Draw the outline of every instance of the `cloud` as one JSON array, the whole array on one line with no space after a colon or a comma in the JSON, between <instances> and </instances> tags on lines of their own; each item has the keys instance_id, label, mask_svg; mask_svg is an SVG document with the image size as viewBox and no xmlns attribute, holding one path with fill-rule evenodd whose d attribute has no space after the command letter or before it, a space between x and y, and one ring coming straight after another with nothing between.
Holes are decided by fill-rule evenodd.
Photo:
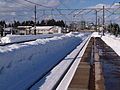
<instances>
[{"instance_id":1,"label":"cloud","mask_svg":"<svg viewBox=\"0 0 120 90\"><path fill-rule=\"evenodd\" d=\"M16 12L11 12L11 15L14 16L16 15Z\"/></svg>"},{"instance_id":2,"label":"cloud","mask_svg":"<svg viewBox=\"0 0 120 90\"><path fill-rule=\"evenodd\" d=\"M54 7L56 7L60 5L60 1L58 0L49 0L49 3L48 1L47 6Z\"/></svg>"},{"instance_id":3,"label":"cloud","mask_svg":"<svg viewBox=\"0 0 120 90\"><path fill-rule=\"evenodd\" d=\"M112 8L116 8L120 7L120 4L119 3L115 3L110 7Z\"/></svg>"},{"instance_id":4,"label":"cloud","mask_svg":"<svg viewBox=\"0 0 120 90\"><path fill-rule=\"evenodd\" d=\"M23 21L25 17L27 17L31 18L30 15L31 17L34 13L33 14L34 10L34 4L32 4L23 0L0 0L0 18L3 19L6 17L7 18L11 18L11 16L15 16L17 18L23 17ZM54 8L60 5L60 4L59 0L27 0L41 5L42 5L52 8ZM45 7L39 6L37 6L37 9L43 9L44 8L45 10Z\"/></svg>"},{"instance_id":5,"label":"cloud","mask_svg":"<svg viewBox=\"0 0 120 90\"><path fill-rule=\"evenodd\" d=\"M26 1L22 0L0 0L0 11L4 11L15 10L23 9L24 11L27 7L27 9L33 8L34 4L32 4ZM37 4L39 4L45 6L52 7L53 8L59 6L60 4L59 0L27 0L33 2ZM38 8L44 8L42 7L38 6L40 7Z\"/></svg>"},{"instance_id":6,"label":"cloud","mask_svg":"<svg viewBox=\"0 0 120 90\"><path fill-rule=\"evenodd\" d=\"M94 6L88 7L89 8L103 8L103 6L106 8L118 8L119 7L119 3L116 3L112 5L106 4L98 4Z\"/></svg>"},{"instance_id":7,"label":"cloud","mask_svg":"<svg viewBox=\"0 0 120 90\"><path fill-rule=\"evenodd\" d=\"M110 8L110 5L104 4L98 4L96 5L88 8L103 8L103 6L106 8Z\"/></svg>"}]
</instances>

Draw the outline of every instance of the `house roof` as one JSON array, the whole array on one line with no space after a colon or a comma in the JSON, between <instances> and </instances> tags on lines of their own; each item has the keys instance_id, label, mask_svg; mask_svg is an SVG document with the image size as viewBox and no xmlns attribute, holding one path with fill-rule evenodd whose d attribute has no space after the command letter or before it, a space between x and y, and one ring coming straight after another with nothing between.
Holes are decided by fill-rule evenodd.
<instances>
[{"instance_id":1,"label":"house roof","mask_svg":"<svg viewBox=\"0 0 120 90\"><path fill-rule=\"evenodd\" d=\"M36 26L36 29L39 30L50 30L54 28L58 28L58 26ZM35 27L29 26L18 26L18 28L27 29L27 28L33 30L35 29Z\"/></svg>"},{"instance_id":2,"label":"house roof","mask_svg":"<svg viewBox=\"0 0 120 90\"><path fill-rule=\"evenodd\" d=\"M11 31L11 29L14 29L10 27L8 28L4 28L5 31Z\"/></svg>"},{"instance_id":3,"label":"house roof","mask_svg":"<svg viewBox=\"0 0 120 90\"><path fill-rule=\"evenodd\" d=\"M32 28L32 26L19 26L16 28Z\"/></svg>"},{"instance_id":4,"label":"house roof","mask_svg":"<svg viewBox=\"0 0 120 90\"><path fill-rule=\"evenodd\" d=\"M48 30L54 27L55 26L36 26L36 29L41 29L42 30L43 29ZM33 29L35 29L35 27L30 28Z\"/></svg>"}]
</instances>

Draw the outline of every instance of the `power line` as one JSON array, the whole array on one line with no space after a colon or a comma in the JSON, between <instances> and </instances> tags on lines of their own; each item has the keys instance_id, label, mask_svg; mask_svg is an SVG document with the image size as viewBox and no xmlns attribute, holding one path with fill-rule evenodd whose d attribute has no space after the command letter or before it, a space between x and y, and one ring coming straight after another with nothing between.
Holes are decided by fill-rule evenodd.
<instances>
[{"instance_id":1,"label":"power line","mask_svg":"<svg viewBox=\"0 0 120 90\"><path fill-rule=\"evenodd\" d=\"M36 6L35 4L35 9L34 14L35 12L35 17L34 22L35 22L34 26L35 28L34 33L36 36L36 25L37 15Z\"/></svg>"},{"instance_id":2,"label":"power line","mask_svg":"<svg viewBox=\"0 0 120 90\"><path fill-rule=\"evenodd\" d=\"M21 3L15 0L12 0L16 3L22 5L26 7L28 7L28 5Z\"/></svg>"},{"instance_id":3,"label":"power line","mask_svg":"<svg viewBox=\"0 0 120 90\"><path fill-rule=\"evenodd\" d=\"M58 1L67 9L69 9L69 7L64 4L61 0Z\"/></svg>"},{"instance_id":4,"label":"power line","mask_svg":"<svg viewBox=\"0 0 120 90\"><path fill-rule=\"evenodd\" d=\"M109 17L114 14L115 14L116 11L120 9L120 7L116 9L108 16L106 17Z\"/></svg>"},{"instance_id":5,"label":"power line","mask_svg":"<svg viewBox=\"0 0 120 90\"><path fill-rule=\"evenodd\" d=\"M15 2L17 4L27 7L28 7L28 5L21 3L15 0L11 0L13 1L10 3ZM5 1L9 2L6 0L5 0Z\"/></svg>"},{"instance_id":6,"label":"power line","mask_svg":"<svg viewBox=\"0 0 120 90\"><path fill-rule=\"evenodd\" d=\"M13 9L5 11L0 11L3 12L11 12L24 11L31 11L28 5L26 4L21 3L15 0L12 0L11 2L7 0L5 0L6 2L13 3L13 2L20 5L25 6L27 9L22 10L24 9L19 9L15 10L15 8L13 11ZM27 10L28 9L30 10Z\"/></svg>"},{"instance_id":7,"label":"power line","mask_svg":"<svg viewBox=\"0 0 120 90\"><path fill-rule=\"evenodd\" d=\"M110 7L111 9L114 4L115 4L116 0L114 0L111 5Z\"/></svg>"},{"instance_id":8,"label":"power line","mask_svg":"<svg viewBox=\"0 0 120 90\"><path fill-rule=\"evenodd\" d=\"M41 6L46 8L50 8L52 9L54 8L50 7L40 4L38 4L34 2L32 2L28 0L23 0L26 1L35 5ZM67 19L69 19L64 15L63 15L59 9L55 8L54 9L58 11L60 15L61 15Z\"/></svg>"},{"instance_id":9,"label":"power line","mask_svg":"<svg viewBox=\"0 0 120 90\"><path fill-rule=\"evenodd\" d=\"M56 8L56 9L59 13L61 15L68 20L70 20L63 14L62 14L60 10Z\"/></svg>"},{"instance_id":10,"label":"power line","mask_svg":"<svg viewBox=\"0 0 120 90\"><path fill-rule=\"evenodd\" d=\"M25 1L35 5L40 6L47 8L53 8L51 7L40 4L27 0L23 0Z\"/></svg>"}]
</instances>

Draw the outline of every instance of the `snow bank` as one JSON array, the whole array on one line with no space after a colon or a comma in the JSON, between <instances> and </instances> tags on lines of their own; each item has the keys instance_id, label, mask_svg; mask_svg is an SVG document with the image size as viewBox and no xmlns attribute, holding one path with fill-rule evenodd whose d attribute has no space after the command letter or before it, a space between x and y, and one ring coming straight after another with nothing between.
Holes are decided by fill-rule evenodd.
<instances>
[{"instance_id":1,"label":"snow bank","mask_svg":"<svg viewBox=\"0 0 120 90\"><path fill-rule=\"evenodd\" d=\"M40 35L8 35L2 38L1 39L1 43L11 43L24 41L37 39L44 38L46 38L56 36L60 36L64 34L42 34Z\"/></svg>"},{"instance_id":2,"label":"snow bank","mask_svg":"<svg viewBox=\"0 0 120 90\"><path fill-rule=\"evenodd\" d=\"M78 45L89 35L87 34L80 34L68 33L70 34L59 36L61 37L56 36L52 38L40 39L36 39L38 40L34 41L18 44L9 45L9 46L0 47L0 88L3 90L21 90L26 89L27 86L33 82L34 82L35 79L39 77L57 63L64 57L69 53Z\"/></svg>"}]
</instances>

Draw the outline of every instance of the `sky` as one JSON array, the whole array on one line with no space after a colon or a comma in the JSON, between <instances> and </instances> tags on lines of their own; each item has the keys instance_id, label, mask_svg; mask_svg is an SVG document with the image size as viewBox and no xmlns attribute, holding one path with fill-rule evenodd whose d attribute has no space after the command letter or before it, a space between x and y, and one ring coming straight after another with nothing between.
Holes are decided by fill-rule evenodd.
<instances>
[{"instance_id":1,"label":"sky","mask_svg":"<svg viewBox=\"0 0 120 90\"><path fill-rule=\"evenodd\" d=\"M65 19L65 17L69 17L67 18L71 19L74 17L65 15L64 16L60 15L62 16L57 17L60 13L62 14L67 13L67 14L73 11L67 11L69 12L63 11L57 11L57 9L76 9L89 8L93 8L97 7L98 8L103 6L103 5L107 7L111 7L112 4L114 7L114 4L119 2L119 0L0 0L0 20L4 20L10 22L14 21L15 20L21 20L19 21L28 20L34 20L34 3L37 4L37 18L38 20L42 20L44 18L48 18L48 19L52 17L52 18L55 17L57 19ZM54 9L56 10L46 11L41 11L41 9ZM53 17L53 13L57 15L55 15ZM79 12L78 10L77 12L73 12L75 13ZM33 2L33 4L29 3L32 2ZM50 14L52 15L47 15ZM118 15L117 17L119 18ZM41 5L43 6L40 6Z\"/></svg>"}]
</instances>

